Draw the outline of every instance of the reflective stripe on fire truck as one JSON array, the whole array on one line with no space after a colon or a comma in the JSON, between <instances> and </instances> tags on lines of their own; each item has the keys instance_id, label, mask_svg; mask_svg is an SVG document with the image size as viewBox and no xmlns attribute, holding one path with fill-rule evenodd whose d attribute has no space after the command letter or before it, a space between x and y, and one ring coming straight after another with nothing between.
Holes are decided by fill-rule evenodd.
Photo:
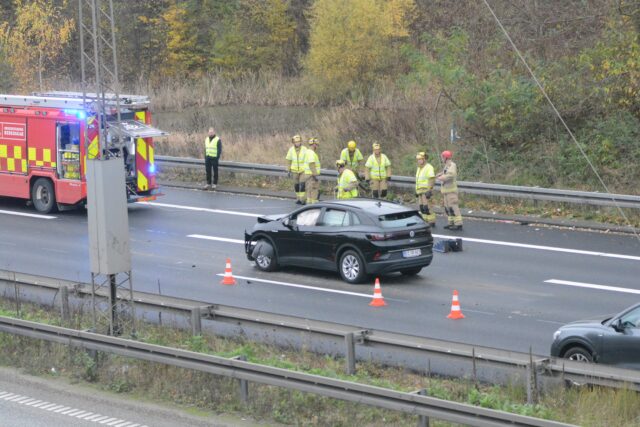
<instances>
[{"instance_id":1,"label":"reflective stripe on fire truck","mask_svg":"<svg viewBox=\"0 0 640 427\"><path fill-rule=\"evenodd\" d=\"M22 146L16 146L10 147L7 145L0 145L0 171L16 172L27 173L27 161L23 158L22 153ZM12 155L10 156L10 152Z\"/></svg>"},{"instance_id":2,"label":"reflective stripe on fire truck","mask_svg":"<svg viewBox=\"0 0 640 427\"><path fill-rule=\"evenodd\" d=\"M33 147L28 147L28 156L29 166L34 167L38 167L55 168L57 164L55 161L51 161L51 149L45 149Z\"/></svg>"},{"instance_id":3,"label":"reflective stripe on fire truck","mask_svg":"<svg viewBox=\"0 0 640 427\"><path fill-rule=\"evenodd\" d=\"M91 137L88 149L88 153L89 159L94 159L98 158L99 153L98 136L99 136L96 130ZM86 120L89 128L97 118L93 116Z\"/></svg>"},{"instance_id":4,"label":"reflective stripe on fire truck","mask_svg":"<svg viewBox=\"0 0 640 427\"><path fill-rule=\"evenodd\" d=\"M147 142L142 138L136 138L136 150L139 157L136 162L137 174L137 186L139 191L147 191L149 188L149 180L147 176L153 165L153 160L152 147L147 145ZM135 118L142 123L146 123L146 111L137 111L135 114Z\"/></svg>"}]
</instances>

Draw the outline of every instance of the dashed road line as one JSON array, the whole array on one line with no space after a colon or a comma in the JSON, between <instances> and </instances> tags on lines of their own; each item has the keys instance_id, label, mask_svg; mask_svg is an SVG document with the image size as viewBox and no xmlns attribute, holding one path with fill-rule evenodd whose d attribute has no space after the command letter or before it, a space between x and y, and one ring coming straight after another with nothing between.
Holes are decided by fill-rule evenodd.
<instances>
[{"instance_id":1,"label":"dashed road line","mask_svg":"<svg viewBox=\"0 0 640 427\"><path fill-rule=\"evenodd\" d=\"M126 420L86 411L68 406L52 403L5 391L0 391L0 399L25 406L28 406L46 411L97 423L110 426L127 427L149 427L135 423Z\"/></svg>"},{"instance_id":2,"label":"dashed road line","mask_svg":"<svg viewBox=\"0 0 640 427\"><path fill-rule=\"evenodd\" d=\"M49 215L35 214L19 212L4 210L0 210L0 214L29 217L43 219L55 219L58 217Z\"/></svg>"},{"instance_id":3,"label":"dashed road line","mask_svg":"<svg viewBox=\"0 0 640 427\"><path fill-rule=\"evenodd\" d=\"M497 241L482 239L445 235L434 234L433 237L451 239L459 238L468 242L482 243L494 245L515 247L556 252L570 253L574 254L604 257L640 261L640 256L636 256L621 254L601 252L589 251L574 249L556 247L536 245L502 241Z\"/></svg>"},{"instance_id":4,"label":"dashed road line","mask_svg":"<svg viewBox=\"0 0 640 427\"><path fill-rule=\"evenodd\" d=\"M160 203L156 202L142 202L143 204L147 204L152 206L178 209L185 210L204 212L222 214L241 216L254 217L254 218L259 217L264 215L261 214L256 214L244 212L232 211L206 208L185 206L173 204Z\"/></svg>"},{"instance_id":5,"label":"dashed road line","mask_svg":"<svg viewBox=\"0 0 640 427\"><path fill-rule=\"evenodd\" d=\"M298 288L311 290L332 293L342 294L347 295L367 298L371 299L373 294L364 294L347 291L336 290L332 289L311 286L293 283L270 280L251 277L242 276L234 275L233 278L245 280L252 282L260 282L264 283L277 285L281 286ZM386 300L389 300L408 303L409 301L405 300L385 297ZM218 276L225 276L221 272Z\"/></svg>"},{"instance_id":6,"label":"dashed road line","mask_svg":"<svg viewBox=\"0 0 640 427\"><path fill-rule=\"evenodd\" d=\"M204 235L196 234L190 234L192 235L187 235L187 237L199 239L218 241L225 242L229 243L244 244L244 240L236 239L225 238L221 237Z\"/></svg>"},{"instance_id":7,"label":"dashed road line","mask_svg":"<svg viewBox=\"0 0 640 427\"><path fill-rule=\"evenodd\" d=\"M604 291L624 293L633 294L640 294L640 290L636 289L626 288L613 286L594 284L562 280L554 279L550 279L543 282L553 284L592 289L600 290Z\"/></svg>"}]
</instances>

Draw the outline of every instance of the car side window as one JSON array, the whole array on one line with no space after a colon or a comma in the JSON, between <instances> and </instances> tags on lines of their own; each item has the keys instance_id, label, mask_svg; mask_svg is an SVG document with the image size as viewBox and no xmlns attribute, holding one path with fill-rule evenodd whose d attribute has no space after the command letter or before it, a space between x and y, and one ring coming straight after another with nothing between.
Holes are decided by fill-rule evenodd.
<instances>
[{"instance_id":1,"label":"car side window","mask_svg":"<svg viewBox=\"0 0 640 427\"><path fill-rule=\"evenodd\" d=\"M295 221L298 226L315 226L318 219L321 211L318 207L314 209L308 209L301 212L297 214Z\"/></svg>"},{"instance_id":2,"label":"car side window","mask_svg":"<svg viewBox=\"0 0 640 427\"><path fill-rule=\"evenodd\" d=\"M356 214L352 212L349 213L351 225L360 225L361 223L360 219L357 214Z\"/></svg>"},{"instance_id":3,"label":"car side window","mask_svg":"<svg viewBox=\"0 0 640 427\"><path fill-rule=\"evenodd\" d=\"M343 210L333 209L326 209L322 221L318 225L322 226L333 227L341 227L350 225L350 217L347 212Z\"/></svg>"},{"instance_id":4,"label":"car side window","mask_svg":"<svg viewBox=\"0 0 640 427\"><path fill-rule=\"evenodd\" d=\"M625 314L622 318L621 318L623 326L630 327L640 328L640 307Z\"/></svg>"}]
</instances>

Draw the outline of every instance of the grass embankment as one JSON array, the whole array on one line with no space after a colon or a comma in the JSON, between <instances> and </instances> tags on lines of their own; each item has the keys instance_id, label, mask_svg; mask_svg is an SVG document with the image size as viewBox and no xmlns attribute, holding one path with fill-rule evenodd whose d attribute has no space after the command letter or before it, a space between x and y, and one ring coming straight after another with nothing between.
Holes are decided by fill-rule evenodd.
<instances>
[{"instance_id":1,"label":"grass embankment","mask_svg":"<svg viewBox=\"0 0 640 427\"><path fill-rule=\"evenodd\" d=\"M385 153L390 157L394 175L414 176L415 172L415 152L427 151L436 170L442 168L437 154L445 149L453 149L461 180L593 191L604 191L575 148L562 142L550 141L529 150L510 151L499 150L474 139L464 139L455 145L448 143L449 112L437 105L437 98L428 93L404 93L396 89L380 90L371 94L369 99L337 106L326 105L306 92L300 82L272 76L248 77L233 82L213 76L190 83L170 83L160 89L142 88L138 90L151 94L156 112L156 125L172 133L167 137L156 140L156 154L202 158L204 153L203 142L208 126L215 126L224 143L223 160L263 163L283 166L292 134L300 133L305 141L311 136L320 138L319 154L323 168L331 168L349 139L355 139L366 158L371 153L371 142L381 142ZM463 195L460 202L469 209L492 211L500 213L583 219L629 225L616 209L501 199L494 200ZM616 159L615 168L601 165L602 176L612 192L635 195L640 171L635 165L622 166L626 159ZM233 182L239 185L289 189L290 185L268 179L259 179L249 176ZM178 180L204 182L200 172L177 174ZM635 227L640 226L640 213L627 209L625 213Z\"/></svg>"},{"instance_id":2,"label":"grass embankment","mask_svg":"<svg viewBox=\"0 0 640 427\"><path fill-rule=\"evenodd\" d=\"M201 410L244 415L254 419L294 425L369 426L415 426L415 417L369 407L251 383L249 403L240 402L237 381L173 367L100 353L95 358L82 350L38 340L0 333L0 364L18 367L33 375L62 376L77 382L92 384L102 389L139 398L178 404L195 412ZM225 357L244 356L251 362L404 391L426 388L433 397L586 426L640 426L640 397L636 392L593 387L558 389L541 396L538 405L527 405L525 389L515 386L503 387L479 384L466 379L447 379L422 375L396 368L385 367L372 363L358 363L356 376L344 375L344 360L307 351L282 348L250 342L243 339L228 339L211 336L192 336L186 331L140 323L137 335L140 341ZM59 326L61 320L57 313L29 304L20 304L20 318ZM0 315L16 317L15 303L0 299ZM71 323L78 328L86 328L90 319L76 312ZM447 422L431 421L433 426L450 426Z\"/></svg>"}]
</instances>

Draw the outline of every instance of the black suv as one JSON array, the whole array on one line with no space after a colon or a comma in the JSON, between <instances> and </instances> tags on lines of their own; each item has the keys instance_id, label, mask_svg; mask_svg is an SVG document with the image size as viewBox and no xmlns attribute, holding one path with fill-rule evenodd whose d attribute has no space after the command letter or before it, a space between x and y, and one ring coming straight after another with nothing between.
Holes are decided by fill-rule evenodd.
<instances>
[{"instance_id":1,"label":"black suv","mask_svg":"<svg viewBox=\"0 0 640 427\"><path fill-rule=\"evenodd\" d=\"M264 271L273 271L279 266L299 266L339 272L344 281L351 283L360 283L369 275L381 275L393 272L400 272L406 275L415 275L431 263L433 240L430 228L417 211L399 204L369 199L352 199L321 202L300 208L289 214L271 215L258 218L258 222L250 233L245 231L245 251L249 260L254 261L257 267Z\"/></svg>"}]
</instances>

